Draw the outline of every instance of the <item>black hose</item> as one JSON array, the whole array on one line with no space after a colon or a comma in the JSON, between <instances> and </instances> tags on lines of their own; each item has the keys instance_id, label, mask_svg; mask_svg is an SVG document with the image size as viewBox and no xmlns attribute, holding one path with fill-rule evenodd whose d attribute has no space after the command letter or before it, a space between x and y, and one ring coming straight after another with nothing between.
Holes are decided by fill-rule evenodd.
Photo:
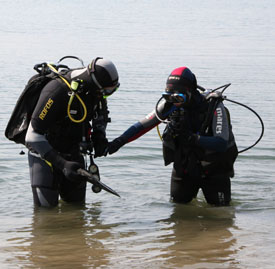
<instances>
[{"instance_id":1,"label":"black hose","mask_svg":"<svg viewBox=\"0 0 275 269\"><path fill-rule=\"evenodd\" d=\"M161 117L158 112L158 106L160 102L163 98L163 95L157 102L155 108L155 114L157 118L160 122L165 123L165 124L169 122L168 121L161 119Z\"/></svg>"},{"instance_id":2,"label":"black hose","mask_svg":"<svg viewBox=\"0 0 275 269\"><path fill-rule=\"evenodd\" d=\"M65 59L69 58L78 60L82 65L84 68L85 66L83 60L81 58L74 56L65 56L61 58L58 62L58 64Z\"/></svg>"},{"instance_id":3,"label":"black hose","mask_svg":"<svg viewBox=\"0 0 275 269\"><path fill-rule=\"evenodd\" d=\"M261 133L259 137L254 144L242 150L238 151L239 154L244 152L250 149L260 142L259 141L262 139L262 138L264 134L264 125L263 121L257 112L248 106L239 102L229 99L224 96L222 96L223 100L225 100L236 104L242 106L246 108L255 114L261 123L262 129ZM161 118L158 113L157 108L159 104L163 97L161 97L158 101L155 108L156 116L160 122L167 123L167 121L161 119ZM222 92L222 93L232 84L230 83L228 84L226 84L211 91L213 92L219 89L224 88ZM199 85L197 85L197 88L203 91L206 91L206 89Z\"/></svg>"},{"instance_id":4,"label":"black hose","mask_svg":"<svg viewBox=\"0 0 275 269\"><path fill-rule=\"evenodd\" d=\"M229 99L228 99L225 97L223 97L224 100L237 104L246 108L255 114L259 120L261 124L262 128L262 130L260 135L258 139L257 139L255 143L248 147L242 150L238 151L238 153L241 153L246 151L250 149L256 145L262 138L264 133L264 124L261 118L257 112L251 108L246 105L243 104L239 102Z\"/></svg>"}]
</instances>

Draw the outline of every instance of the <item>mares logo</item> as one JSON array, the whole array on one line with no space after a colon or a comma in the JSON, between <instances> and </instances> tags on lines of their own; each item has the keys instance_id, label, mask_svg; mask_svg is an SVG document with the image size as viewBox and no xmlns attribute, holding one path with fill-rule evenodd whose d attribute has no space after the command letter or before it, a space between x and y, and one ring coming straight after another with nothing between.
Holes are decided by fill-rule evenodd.
<instances>
[{"instance_id":1,"label":"mares logo","mask_svg":"<svg viewBox=\"0 0 275 269\"><path fill-rule=\"evenodd\" d=\"M49 98L45 106L39 116L40 119L43 120L44 120L44 119L48 112L54 102L51 98Z\"/></svg>"},{"instance_id":2,"label":"mares logo","mask_svg":"<svg viewBox=\"0 0 275 269\"><path fill-rule=\"evenodd\" d=\"M169 80L180 80L180 77L178 76L169 76Z\"/></svg>"},{"instance_id":3,"label":"mares logo","mask_svg":"<svg viewBox=\"0 0 275 269\"><path fill-rule=\"evenodd\" d=\"M222 122L223 120L222 115L222 111L220 107L218 107L215 112L217 113L215 113L217 117L217 121L216 132L217 134L221 134L222 132Z\"/></svg>"}]
</instances>

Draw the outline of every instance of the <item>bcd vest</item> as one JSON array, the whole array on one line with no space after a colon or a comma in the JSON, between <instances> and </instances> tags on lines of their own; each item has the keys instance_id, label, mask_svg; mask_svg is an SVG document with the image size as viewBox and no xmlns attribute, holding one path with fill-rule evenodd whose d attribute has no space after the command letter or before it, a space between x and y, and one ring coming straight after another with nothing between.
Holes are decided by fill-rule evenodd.
<instances>
[{"instance_id":1,"label":"bcd vest","mask_svg":"<svg viewBox=\"0 0 275 269\"><path fill-rule=\"evenodd\" d=\"M229 111L225 108L227 113L228 123L230 127L230 131L229 146L226 152L211 152L197 146L189 146L183 143L181 136L182 128L188 129L188 126L184 123L186 120L184 111L176 110L169 118L170 122L167 125L163 133L163 154L165 165L167 165L173 162L178 175L181 176L187 175L192 176L198 176L216 174L214 175L221 174L233 177L234 173L233 165L238 154L237 148L231 128ZM212 136L212 121L214 112L220 100L216 98L211 98L208 102L208 109L205 111L200 113L197 119L198 123L200 126L198 131L201 135L208 136Z\"/></svg>"}]
</instances>

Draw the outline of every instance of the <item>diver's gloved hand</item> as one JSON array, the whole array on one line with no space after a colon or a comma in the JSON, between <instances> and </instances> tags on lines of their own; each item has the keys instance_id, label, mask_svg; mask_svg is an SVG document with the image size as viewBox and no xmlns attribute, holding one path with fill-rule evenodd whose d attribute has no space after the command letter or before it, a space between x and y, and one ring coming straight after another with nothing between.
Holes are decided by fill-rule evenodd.
<instances>
[{"instance_id":1,"label":"diver's gloved hand","mask_svg":"<svg viewBox=\"0 0 275 269\"><path fill-rule=\"evenodd\" d=\"M62 171L66 178L73 182L78 182L84 179L83 178L83 177L77 173L77 170L80 168L84 169L84 165L81 164L81 163L69 161L65 161L64 166L62 170Z\"/></svg>"},{"instance_id":2,"label":"diver's gloved hand","mask_svg":"<svg viewBox=\"0 0 275 269\"><path fill-rule=\"evenodd\" d=\"M78 174L77 171L80 168L84 168L84 165L80 163L66 160L61 156L54 150L52 149L44 155L44 159L45 159L48 161L55 167L62 171L65 176L65 177L74 182L77 182L82 180L84 178Z\"/></svg>"},{"instance_id":3,"label":"diver's gloved hand","mask_svg":"<svg viewBox=\"0 0 275 269\"><path fill-rule=\"evenodd\" d=\"M112 154L119 150L125 143L126 145L126 139L121 136L122 137L119 137L108 143L108 148L107 150L109 154Z\"/></svg>"},{"instance_id":4,"label":"diver's gloved hand","mask_svg":"<svg viewBox=\"0 0 275 269\"><path fill-rule=\"evenodd\" d=\"M94 142L94 147L95 153L94 157L97 158L97 157L106 156L107 154L108 140L106 138L102 138L100 139L99 139L95 141Z\"/></svg>"},{"instance_id":5,"label":"diver's gloved hand","mask_svg":"<svg viewBox=\"0 0 275 269\"><path fill-rule=\"evenodd\" d=\"M190 146L193 147L191 146L196 146L198 145L199 135L192 133L185 133L182 137L184 145Z\"/></svg>"}]
</instances>

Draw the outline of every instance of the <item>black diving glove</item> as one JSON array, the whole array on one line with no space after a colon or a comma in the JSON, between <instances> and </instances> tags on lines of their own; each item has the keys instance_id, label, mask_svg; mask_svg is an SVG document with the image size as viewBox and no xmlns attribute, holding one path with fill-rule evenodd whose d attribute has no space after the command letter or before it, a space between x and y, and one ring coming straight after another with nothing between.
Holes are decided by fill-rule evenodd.
<instances>
[{"instance_id":1,"label":"black diving glove","mask_svg":"<svg viewBox=\"0 0 275 269\"><path fill-rule=\"evenodd\" d=\"M73 182L78 182L83 180L83 177L77 173L77 170L80 168L84 169L84 165L81 164L81 163L69 161L65 161L64 167L62 171L66 178Z\"/></svg>"},{"instance_id":2,"label":"black diving glove","mask_svg":"<svg viewBox=\"0 0 275 269\"><path fill-rule=\"evenodd\" d=\"M110 155L114 153L120 149L125 143L126 145L126 139L122 137L119 137L117 138L112 141L108 143L108 152Z\"/></svg>"},{"instance_id":3,"label":"black diving glove","mask_svg":"<svg viewBox=\"0 0 275 269\"><path fill-rule=\"evenodd\" d=\"M187 133L182 136L183 142L183 144L189 146L193 147L194 146L198 146L199 135L192 133Z\"/></svg>"},{"instance_id":4,"label":"black diving glove","mask_svg":"<svg viewBox=\"0 0 275 269\"><path fill-rule=\"evenodd\" d=\"M83 178L83 177L77 173L77 170L80 168L84 168L83 164L77 162L69 161L66 160L58 154L55 150L51 150L45 154L44 158L48 161L55 167L62 171L66 178L73 182L78 182L84 179Z\"/></svg>"},{"instance_id":5,"label":"black diving glove","mask_svg":"<svg viewBox=\"0 0 275 269\"><path fill-rule=\"evenodd\" d=\"M106 138L102 138L100 139L96 139L94 142L94 147L95 153L94 157L97 158L97 157L106 156L107 154L108 140Z\"/></svg>"}]
</instances>

